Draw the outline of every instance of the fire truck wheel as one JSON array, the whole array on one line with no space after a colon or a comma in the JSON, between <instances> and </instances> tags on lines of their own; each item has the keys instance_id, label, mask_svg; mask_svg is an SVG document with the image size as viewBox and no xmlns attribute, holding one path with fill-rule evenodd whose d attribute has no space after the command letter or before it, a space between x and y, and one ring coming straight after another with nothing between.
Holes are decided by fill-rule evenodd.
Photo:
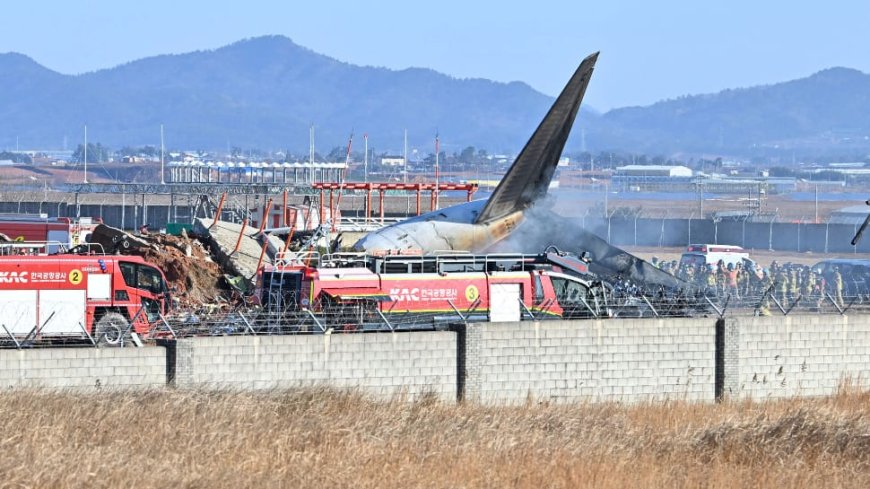
<instances>
[{"instance_id":1,"label":"fire truck wheel","mask_svg":"<svg viewBox=\"0 0 870 489\"><path fill-rule=\"evenodd\" d=\"M127 329L129 324L125 317L118 313L107 313L96 323L96 330L95 339L99 345L106 346L119 346L121 342L121 337Z\"/></svg>"}]
</instances>

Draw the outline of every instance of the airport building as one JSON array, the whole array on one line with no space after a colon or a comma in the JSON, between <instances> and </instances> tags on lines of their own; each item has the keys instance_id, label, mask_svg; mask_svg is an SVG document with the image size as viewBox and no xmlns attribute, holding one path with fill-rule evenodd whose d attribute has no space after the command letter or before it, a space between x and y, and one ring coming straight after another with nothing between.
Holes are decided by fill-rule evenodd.
<instances>
[{"instance_id":1,"label":"airport building","mask_svg":"<svg viewBox=\"0 0 870 489\"><path fill-rule=\"evenodd\" d=\"M615 168L612 178L612 185L615 190L624 192L633 191L671 190L679 186L691 186L693 173L690 168L683 166L649 165L628 165Z\"/></svg>"},{"instance_id":2,"label":"airport building","mask_svg":"<svg viewBox=\"0 0 870 489\"><path fill-rule=\"evenodd\" d=\"M347 167L346 163L297 162L293 163L241 162L219 162L185 161L167 163L167 169L170 183L268 183L294 185L307 185L317 182L323 182L340 181Z\"/></svg>"}]
</instances>

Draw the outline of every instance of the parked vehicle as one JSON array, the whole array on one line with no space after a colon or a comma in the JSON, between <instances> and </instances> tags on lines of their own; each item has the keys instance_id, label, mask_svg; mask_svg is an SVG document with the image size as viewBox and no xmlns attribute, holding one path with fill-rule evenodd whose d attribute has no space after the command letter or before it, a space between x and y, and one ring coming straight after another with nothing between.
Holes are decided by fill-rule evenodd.
<instances>
[{"instance_id":1,"label":"parked vehicle","mask_svg":"<svg viewBox=\"0 0 870 489\"><path fill-rule=\"evenodd\" d=\"M0 233L6 236L10 242L36 242L49 243L46 252L53 253L89 242L88 237L98 225L102 223L102 218L83 217L78 219L63 217L50 218L45 214L0 214Z\"/></svg>"},{"instance_id":2,"label":"parked vehicle","mask_svg":"<svg viewBox=\"0 0 870 489\"><path fill-rule=\"evenodd\" d=\"M709 244L693 244L688 246L686 251L682 254L680 264L687 264L695 266L700 265L717 265L721 259L726 266L730 264L734 265L741 264L753 263L749 258L749 254L741 246Z\"/></svg>"},{"instance_id":3,"label":"parked vehicle","mask_svg":"<svg viewBox=\"0 0 870 489\"><path fill-rule=\"evenodd\" d=\"M277 265L267 265L262 270L257 295L265 311L280 314L303 310L315 312L342 311L347 314L347 322L357 324L367 316L376 318L380 315L388 321L408 322L428 318L428 324L442 320L471 319L494 321L519 321L524 314L539 314L570 318L606 315L608 288L589 272L587 264L575 255L558 252L549 252L537 255L505 254L474 255L453 253L440 255L422 256L345 253L321 256L314 253L307 256L289 254Z\"/></svg>"},{"instance_id":4,"label":"parked vehicle","mask_svg":"<svg viewBox=\"0 0 870 489\"><path fill-rule=\"evenodd\" d=\"M0 337L54 339L86 338L85 332L98 342L113 345L119 344L126 333L146 333L161 314L167 313L171 303L165 277L160 269L135 256L91 255L62 255L0 256Z\"/></svg>"},{"instance_id":5,"label":"parked vehicle","mask_svg":"<svg viewBox=\"0 0 870 489\"><path fill-rule=\"evenodd\" d=\"M847 297L863 296L870 295L870 260L864 259L830 259L821 261L813 266L812 269L824 277L827 284L827 288L830 290L833 283L834 272L839 271L843 280L843 295Z\"/></svg>"}]
</instances>

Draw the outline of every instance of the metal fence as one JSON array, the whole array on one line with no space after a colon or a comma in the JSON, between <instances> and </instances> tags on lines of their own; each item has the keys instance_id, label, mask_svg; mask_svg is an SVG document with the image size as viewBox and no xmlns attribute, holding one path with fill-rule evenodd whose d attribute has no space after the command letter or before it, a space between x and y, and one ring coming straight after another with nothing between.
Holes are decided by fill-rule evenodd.
<instances>
[{"instance_id":1,"label":"metal fence","mask_svg":"<svg viewBox=\"0 0 870 489\"><path fill-rule=\"evenodd\" d=\"M13 326L10 322L20 311L5 310L19 306L7 305L0 308L0 347L19 349L59 345L92 347L107 346L139 346L150 340L204 336L249 335L275 335L443 330L454 324L489 320L488 311L473 306L467 310L454 309L440 314L419 314L379 309L377 301L361 300L350 305L325 301L306 308L267 309L257 306L248 306L226 309L179 310L165 316L159 315L145 334L135 335L128 323L110 334L113 341L107 342L80 324L65 328L62 336L44 330L46 322L30 327ZM747 296L729 293L711 293L688 296L637 293L617 295L595 301L591 299L557 307L556 303L533 308L518 303L520 321L541 321L571 319L599 319L616 322L628 318L725 317L870 314L870 295L841 296L831 290L808 295L779 293L774 285L767 289ZM37 310L37 317L51 319L51 315L43 316Z\"/></svg>"},{"instance_id":2,"label":"metal fence","mask_svg":"<svg viewBox=\"0 0 870 489\"><path fill-rule=\"evenodd\" d=\"M590 209L585 216L567 219L569 227L584 227L616 246L681 247L691 243L705 243L738 245L750 249L827 253L870 253L870 239L861 240L856 246L850 244L861 222L847 223L830 221L818 222L809 217L787 220L774 216L769 217L713 218L675 217L669 213L652 214L648 211L620 212L612 211L605 217ZM31 200L28 196L16 201L0 202L0 213L36 214L44 213L51 217L101 216L107 225L127 229L134 229L146 223L155 228L162 228L169 222L191 222L197 211L197 196L177 196L174 205L157 204L152 205L132 197L124 206L114 203L115 196L106 196L104 203L77 204L73 201ZM345 230L367 231L380 225L380 219L353 218L348 214L339 227ZM232 220L239 213L226 206L223 217ZM243 205L237 203L240 208L255 207L254 203ZM387 223L396 221L393 214Z\"/></svg>"},{"instance_id":3,"label":"metal fence","mask_svg":"<svg viewBox=\"0 0 870 489\"><path fill-rule=\"evenodd\" d=\"M586 217L570 220L571 225L589 230L616 246L681 247L693 243L705 243L738 245L748 249L827 253L870 253L870 240L861 240L854 246L850 244L860 225L829 222L819 223L801 219L791 222L772 220L759 222L748 219L713 219L673 218L665 215L660 217L638 215L636 216Z\"/></svg>"}]
</instances>

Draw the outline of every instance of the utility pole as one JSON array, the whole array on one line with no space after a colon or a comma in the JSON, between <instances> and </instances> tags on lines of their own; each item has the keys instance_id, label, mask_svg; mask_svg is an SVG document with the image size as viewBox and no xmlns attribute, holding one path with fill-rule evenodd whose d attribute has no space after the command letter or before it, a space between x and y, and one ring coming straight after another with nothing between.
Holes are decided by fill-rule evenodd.
<instances>
[{"instance_id":1,"label":"utility pole","mask_svg":"<svg viewBox=\"0 0 870 489\"><path fill-rule=\"evenodd\" d=\"M435 202L435 209L439 208L440 189L439 188L439 155L440 143L438 134L436 132L435 143Z\"/></svg>"},{"instance_id":2,"label":"utility pole","mask_svg":"<svg viewBox=\"0 0 870 489\"><path fill-rule=\"evenodd\" d=\"M403 160L403 183L407 183L407 167L408 163L407 152L407 129L405 129L404 132Z\"/></svg>"},{"instance_id":3,"label":"utility pole","mask_svg":"<svg viewBox=\"0 0 870 489\"><path fill-rule=\"evenodd\" d=\"M313 166L314 152L314 126L313 123L310 127L309 136L309 164Z\"/></svg>"},{"instance_id":4,"label":"utility pole","mask_svg":"<svg viewBox=\"0 0 870 489\"><path fill-rule=\"evenodd\" d=\"M164 165L164 128L162 123L160 126L161 148L161 173L160 171L161 179L161 184L165 186Z\"/></svg>"},{"instance_id":5,"label":"utility pole","mask_svg":"<svg viewBox=\"0 0 870 489\"><path fill-rule=\"evenodd\" d=\"M364 135L364 154L365 152L364 159L364 183L368 183L368 137L366 132Z\"/></svg>"},{"instance_id":6,"label":"utility pole","mask_svg":"<svg viewBox=\"0 0 870 489\"><path fill-rule=\"evenodd\" d=\"M83 155L84 161L84 174L83 183L86 184L88 183L87 176L87 149L88 145L87 138L87 126L85 123L84 128L84 157Z\"/></svg>"}]
</instances>

